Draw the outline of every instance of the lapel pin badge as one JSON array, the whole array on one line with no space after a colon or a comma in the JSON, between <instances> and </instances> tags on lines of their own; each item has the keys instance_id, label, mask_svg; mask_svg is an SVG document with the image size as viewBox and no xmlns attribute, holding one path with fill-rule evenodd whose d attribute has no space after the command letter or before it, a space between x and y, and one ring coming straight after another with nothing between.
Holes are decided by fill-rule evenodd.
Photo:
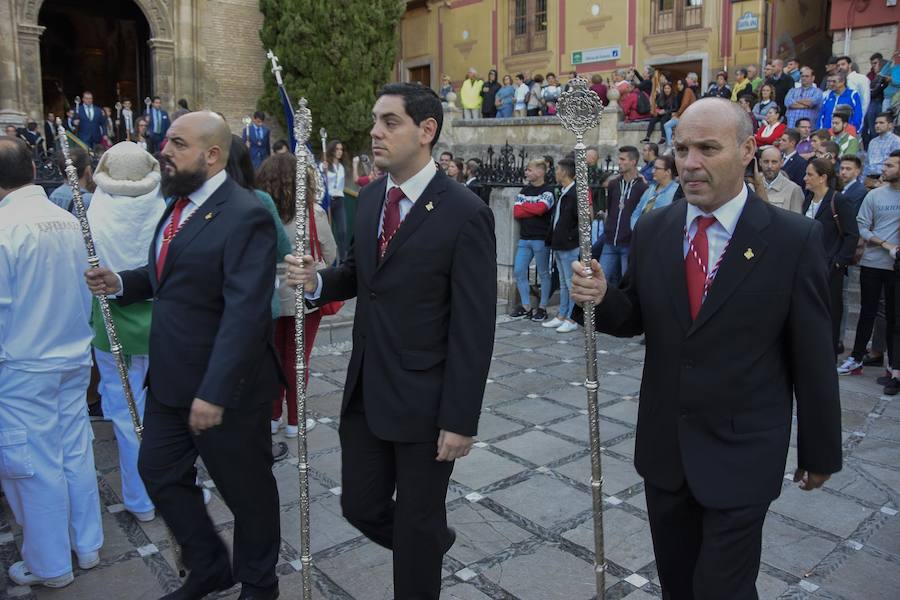
<instances>
[{"instance_id":1,"label":"lapel pin badge","mask_svg":"<svg viewBox=\"0 0 900 600\"><path fill-rule=\"evenodd\" d=\"M747 260L751 260L755 255L751 248L749 248L745 251L744 256Z\"/></svg>"},{"instance_id":2,"label":"lapel pin badge","mask_svg":"<svg viewBox=\"0 0 900 600\"><path fill-rule=\"evenodd\" d=\"M426 210L430 212L431 211L434 209L434 206L432 202L430 200L425 206Z\"/></svg>"},{"instance_id":3,"label":"lapel pin badge","mask_svg":"<svg viewBox=\"0 0 900 600\"><path fill-rule=\"evenodd\" d=\"M206 214L205 217L206 220L210 220L215 216L213 212L210 212Z\"/></svg>"}]
</instances>

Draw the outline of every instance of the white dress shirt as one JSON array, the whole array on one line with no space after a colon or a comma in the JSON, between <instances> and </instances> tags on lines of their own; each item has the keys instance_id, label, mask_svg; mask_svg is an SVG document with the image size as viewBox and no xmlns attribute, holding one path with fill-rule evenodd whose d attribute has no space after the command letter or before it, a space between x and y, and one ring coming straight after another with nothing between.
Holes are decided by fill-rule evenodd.
<instances>
[{"instance_id":1,"label":"white dress shirt","mask_svg":"<svg viewBox=\"0 0 900 600\"><path fill-rule=\"evenodd\" d=\"M399 203L401 225L416 201L421 197L421 196L437 172L437 165L430 159L422 169L401 185L397 185L390 174L386 176L385 203L383 203L379 224L378 235L380 236L382 232L387 193L394 187L400 187L405 196ZM322 280L321 275L317 273L317 283L314 291L304 295L308 300L316 300L320 297L322 289Z\"/></svg>"},{"instance_id":2,"label":"white dress shirt","mask_svg":"<svg viewBox=\"0 0 900 600\"><path fill-rule=\"evenodd\" d=\"M685 228L688 234L683 241L683 256L687 256L689 249L689 239L693 239L697 229L696 217L712 216L716 218L716 222L707 229L708 249L708 272L712 273L735 231L736 226L747 200L748 194L747 187L743 184L740 193L711 213L705 213L699 208L689 203L687 208Z\"/></svg>"}]
</instances>

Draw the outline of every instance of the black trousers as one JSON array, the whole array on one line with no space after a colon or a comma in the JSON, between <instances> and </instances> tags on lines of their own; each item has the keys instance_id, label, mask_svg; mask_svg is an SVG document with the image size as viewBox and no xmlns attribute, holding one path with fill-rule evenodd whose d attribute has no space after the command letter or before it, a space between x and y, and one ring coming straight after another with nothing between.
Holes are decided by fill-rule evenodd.
<instances>
[{"instance_id":1,"label":"black trousers","mask_svg":"<svg viewBox=\"0 0 900 600\"><path fill-rule=\"evenodd\" d=\"M216 574L228 565L227 549L217 533L204 505L202 492L195 484L196 474L195 461L199 455L234 517L233 572L236 580L250 587L269 588L276 583L275 567L278 560L280 543L279 499L275 480L271 470L273 464L270 426L271 402L263 403L244 410L225 410L222 424L195 436L188 428L189 409L165 406L151 397L148 401L144 418L144 433L139 455L138 467L150 497L181 545L184 565L200 578Z\"/></svg>"},{"instance_id":2,"label":"black trousers","mask_svg":"<svg viewBox=\"0 0 900 600\"><path fill-rule=\"evenodd\" d=\"M432 443L400 443L381 440L372 433L367 423L358 386L347 410L342 416L339 430L342 452L342 510L346 519L369 539L393 552L394 596L396 600L435 600L439 599L442 560L450 542L446 513L446 494L454 463L436 461L438 431ZM396 501L391 498L396 490Z\"/></svg>"},{"instance_id":3,"label":"black trousers","mask_svg":"<svg viewBox=\"0 0 900 600\"><path fill-rule=\"evenodd\" d=\"M759 572L763 524L769 504L731 509L714 509L701 506L693 496L686 484L674 492L665 491L645 482L645 492L657 568L665 600L758 600L755 584Z\"/></svg>"},{"instance_id":4,"label":"black trousers","mask_svg":"<svg viewBox=\"0 0 900 600\"><path fill-rule=\"evenodd\" d=\"M829 277L830 315L831 315L834 351L837 357L838 342L841 342L841 338L843 332L841 328L843 313L843 281L846 276L846 268L836 268L833 263L830 268Z\"/></svg>"},{"instance_id":5,"label":"black trousers","mask_svg":"<svg viewBox=\"0 0 900 600\"><path fill-rule=\"evenodd\" d=\"M888 365L895 366L893 341L895 320L895 302L894 285L895 275L893 269L881 269L862 266L860 270L860 313L852 355L856 360L861 360L865 353L867 344L872 333L880 297L883 291L885 302L886 332L886 341L885 345L888 353Z\"/></svg>"},{"instance_id":6,"label":"black trousers","mask_svg":"<svg viewBox=\"0 0 900 600\"><path fill-rule=\"evenodd\" d=\"M663 127L665 124L672 117L671 113L665 113L661 115L656 115L652 117L648 123L648 125L645 137L648 139L650 138L657 124L659 124L660 128L660 133L663 138L664 136L664 131Z\"/></svg>"}]
</instances>

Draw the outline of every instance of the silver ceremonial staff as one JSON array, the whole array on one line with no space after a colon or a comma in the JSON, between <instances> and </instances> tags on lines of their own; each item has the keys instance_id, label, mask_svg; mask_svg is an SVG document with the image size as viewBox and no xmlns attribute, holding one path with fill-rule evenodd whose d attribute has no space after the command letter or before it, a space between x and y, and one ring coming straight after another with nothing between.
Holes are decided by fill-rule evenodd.
<instances>
[{"instance_id":1,"label":"silver ceremonial staff","mask_svg":"<svg viewBox=\"0 0 900 600\"><path fill-rule=\"evenodd\" d=\"M564 128L575 134L575 175L577 195L581 265L590 267L591 255L591 231L592 211L588 197L588 182L586 156L586 147L583 140L585 132L597 126L603 109L602 103L596 93L589 89L587 80L579 76L569 82L569 90L561 94L557 102L557 113ZM598 426L598 387L596 337L593 316L595 303L589 302L583 306L585 340L587 401L590 432L591 462L591 485L594 523L595 560L594 564L598 600L603 600L605 593L605 578L606 566L603 537L601 445Z\"/></svg>"},{"instance_id":2,"label":"silver ceremonial staff","mask_svg":"<svg viewBox=\"0 0 900 600\"><path fill-rule=\"evenodd\" d=\"M296 350L295 367L297 380L296 391L297 413L299 433L297 438L298 450L298 468L299 472L301 568L303 600L312 600L312 562L310 538L309 461L307 443L306 399L308 366L305 355L305 309L304 286L300 285L295 288L295 342ZM312 117L305 98L301 98L294 116L294 124L296 168L295 209L296 226L294 245L294 255L299 259L305 254L308 243L307 167L313 157L306 146L312 124Z\"/></svg>"},{"instance_id":3,"label":"silver ceremonial staff","mask_svg":"<svg viewBox=\"0 0 900 600\"><path fill-rule=\"evenodd\" d=\"M108 298L104 295L96 296L110 344L110 351L114 358L135 433L140 444L142 438L143 426L139 415L128 375L128 369L122 351L122 347L118 337L117 328L110 311ZM65 173L73 194L73 203L80 226L87 254L88 263L92 269L98 268L100 260L97 255L79 185L77 171L71 159L66 131L59 116L56 121L60 146L65 162ZM171 531L167 531L169 539L174 555L179 576L184 577L186 572L181 560L180 547Z\"/></svg>"}]
</instances>

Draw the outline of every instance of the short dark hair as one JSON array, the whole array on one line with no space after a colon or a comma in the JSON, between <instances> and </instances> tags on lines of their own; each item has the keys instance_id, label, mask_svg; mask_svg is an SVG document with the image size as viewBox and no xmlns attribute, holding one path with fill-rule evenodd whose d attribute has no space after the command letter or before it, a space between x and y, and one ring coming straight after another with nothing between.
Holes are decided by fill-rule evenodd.
<instances>
[{"instance_id":1,"label":"short dark hair","mask_svg":"<svg viewBox=\"0 0 900 600\"><path fill-rule=\"evenodd\" d=\"M818 139L823 142L828 141L832 138L830 132L826 129L819 129L813 132L812 136Z\"/></svg>"},{"instance_id":2,"label":"short dark hair","mask_svg":"<svg viewBox=\"0 0 900 600\"><path fill-rule=\"evenodd\" d=\"M836 64L836 63L838 59L836 56L832 55L826 61L826 65L831 64Z\"/></svg>"},{"instance_id":3,"label":"short dark hair","mask_svg":"<svg viewBox=\"0 0 900 600\"><path fill-rule=\"evenodd\" d=\"M25 142L18 138L0 137L0 187L8 190L19 188L34 182L34 165L31 152Z\"/></svg>"},{"instance_id":4,"label":"short dark hair","mask_svg":"<svg viewBox=\"0 0 900 600\"><path fill-rule=\"evenodd\" d=\"M852 58L846 55L840 55L842 56L838 56L835 60L835 63L842 61L844 61L850 64L852 66L853 62Z\"/></svg>"},{"instance_id":5,"label":"short dark hair","mask_svg":"<svg viewBox=\"0 0 900 600\"><path fill-rule=\"evenodd\" d=\"M79 146L70 145L69 154L72 162L76 169L76 174L79 179L83 177L88 166L91 164L88 152ZM64 157L61 152L57 159L57 164L61 173L65 176L66 163Z\"/></svg>"},{"instance_id":6,"label":"short dark hair","mask_svg":"<svg viewBox=\"0 0 900 600\"><path fill-rule=\"evenodd\" d=\"M736 73L746 77L748 76L748 72L746 68L740 68L738 69L737 69Z\"/></svg>"},{"instance_id":7,"label":"short dark hair","mask_svg":"<svg viewBox=\"0 0 900 600\"><path fill-rule=\"evenodd\" d=\"M448 151L443 151L440 155L440 157L442 157L446 155L451 160L455 159L454 158L454 156L452 152Z\"/></svg>"},{"instance_id":8,"label":"short dark hair","mask_svg":"<svg viewBox=\"0 0 900 600\"><path fill-rule=\"evenodd\" d=\"M632 161L638 162L640 155L638 149L634 146L629 145L625 145L618 148L618 152L621 154L627 154Z\"/></svg>"},{"instance_id":9,"label":"short dark hair","mask_svg":"<svg viewBox=\"0 0 900 600\"><path fill-rule=\"evenodd\" d=\"M188 110L188 104L186 99L182 98L177 101L178 106L186 110Z\"/></svg>"},{"instance_id":10,"label":"short dark hair","mask_svg":"<svg viewBox=\"0 0 900 600\"><path fill-rule=\"evenodd\" d=\"M840 162L846 162L844 161L852 162L858 169L862 169L862 161L857 155L853 154L847 154L840 157Z\"/></svg>"},{"instance_id":11,"label":"short dark hair","mask_svg":"<svg viewBox=\"0 0 900 600\"><path fill-rule=\"evenodd\" d=\"M657 157L654 162L657 161L663 161L665 165L665 169L671 171L673 179L678 175L675 161L673 155L666 154Z\"/></svg>"},{"instance_id":12,"label":"short dark hair","mask_svg":"<svg viewBox=\"0 0 900 600\"><path fill-rule=\"evenodd\" d=\"M889 158L900 158L900 149L896 150L895 150L890 153Z\"/></svg>"},{"instance_id":13,"label":"short dark hair","mask_svg":"<svg viewBox=\"0 0 900 600\"><path fill-rule=\"evenodd\" d=\"M845 124L849 121L848 116L842 112L838 111L834 111L832 115L832 119L836 118L840 120Z\"/></svg>"},{"instance_id":14,"label":"short dark hair","mask_svg":"<svg viewBox=\"0 0 900 600\"><path fill-rule=\"evenodd\" d=\"M891 112L880 112L876 115L875 120L882 118L886 119L889 123L893 120L894 116Z\"/></svg>"},{"instance_id":15,"label":"short dark hair","mask_svg":"<svg viewBox=\"0 0 900 600\"><path fill-rule=\"evenodd\" d=\"M820 144L820 148L826 152L830 153L836 161L840 154L840 148L837 143L831 140L827 140L829 141L824 141Z\"/></svg>"},{"instance_id":16,"label":"short dark hair","mask_svg":"<svg viewBox=\"0 0 900 600\"><path fill-rule=\"evenodd\" d=\"M161 102L161 97L157 95L154 95L151 100L153 101L160 100Z\"/></svg>"},{"instance_id":17,"label":"short dark hair","mask_svg":"<svg viewBox=\"0 0 900 600\"><path fill-rule=\"evenodd\" d=\"M652 151L655 156L659 156L659 148L658 144L651 142L646 142L642 145L646 148Z\"/></svg>"},{"instance_id":18,"label":"short dark hair","mask_svg":"<svg viewBox=\"0 0 900 600\"><path fill-rule=\"evenodd\" d=\"M795 122L795 126L801 122L801 121L805 121L811 125L811 119L806 117L800 117L802 118L798 118Z\"/></svg>"},{"instance_id":19,"label":"short dark hair","mask_svg":"<svg viewBox=\"0 0 900 600\"><path fill-rule=\"evenodd\" d=\"M802 137L799 131L793 128L789 128L784 131L783 135L787 136L792 142L795 145L799 144L802 138Z\"/></svg>"},{"instance_id":20,"label":"short dark hair","mask_svg":"<svg viewBox=\"0 0 900 600\"><path fill-rule=\"evenodd\" d=\"M872 54L869 59L870 61L875 60L883 60L883 55L879 52L875 52L877 53Z\"/></svg>"},{"instance_id":21,"label":"short dark hair","mask_svg":"<svg viewBox=\"0 0 900 600\"><path fill-rule=\"evenodd\" d=\"M557 167L563 170L567 175L569 177L574 179L575 175L575 163L573 159L565 157L556 162Z\"/></svg>"},{"instance_id":22,"label":"short dark hair","mask_svg":"<svg viewBox=\"0 0 900 600\"><path fill-rule=\"evenodd\" d=\"M262 111L258 111L258 110L253 113L253 117L257 119L264 120L265 120L265 113Z\"/></svg>"},{"instance_id":23,"label":"short dark hair","mask_svg":"<svg viewBox=\"0 0 900 600\"><path fill-rule=\"evenodd\" d=\"M419 84L409 83L392 83L384 86L378 91L377 98L387 95L401 96L403 98L405 110L417 126L429 118L436 120L436 131L430 145L433 149L439 138L442 130L443 120L443 108L439 97L432 89Z\"/></svg>"},{"instance_id":24,"label":"short dark hair","mask_svg":"<svg viewBox=\"0 0 900 600\"><path fill-rule=\"evenodd\" d=\"M284 139L280 139L273 143L273 152L275 152L281 149L282 148L289 148L288 142Z\"/></svg>"}]
</instances>

